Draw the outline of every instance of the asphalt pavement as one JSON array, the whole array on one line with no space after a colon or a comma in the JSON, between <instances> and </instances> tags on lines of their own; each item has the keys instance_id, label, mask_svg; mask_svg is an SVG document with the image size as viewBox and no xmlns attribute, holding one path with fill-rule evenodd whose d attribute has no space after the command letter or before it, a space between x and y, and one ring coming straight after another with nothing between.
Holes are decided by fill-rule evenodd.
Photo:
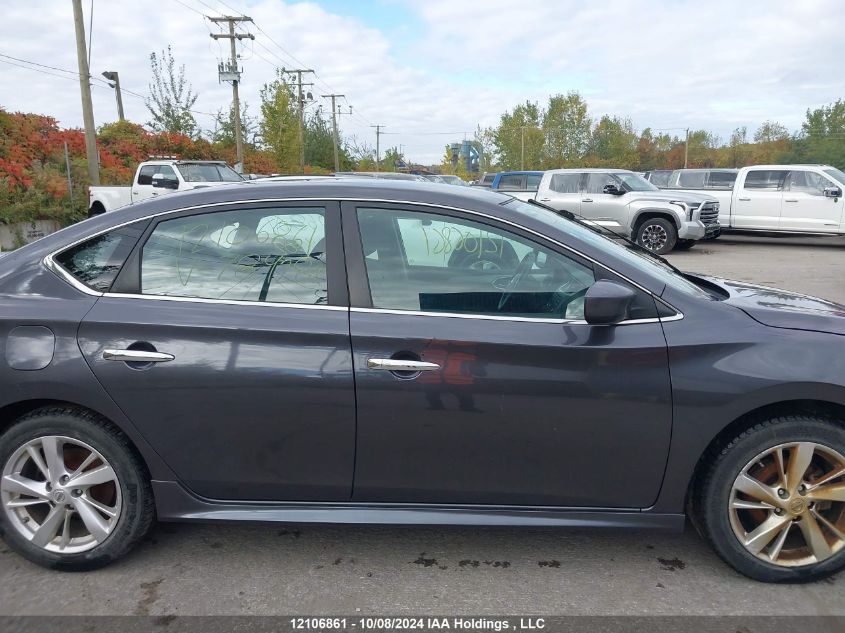
<instances>
[{"instance_id":1,"label":"asphalt pavement","mask_svg":"<svg viewBox=\"0 0 845 633\"><path fill-rule=\"evenodd\" d=\"M548 529L322 526L161 524L131 555L100 571L74 574L47 571L29 563L0 544L0 614L126 615L261 614L493 614L810 615L845 615L845 574L815 584L774 586L747 580L722 563L690 526L683 534ZM680 268L792 289L845 303L845 239L769 239L726 236L669 257Z\"/></svg>"}]
</instances>

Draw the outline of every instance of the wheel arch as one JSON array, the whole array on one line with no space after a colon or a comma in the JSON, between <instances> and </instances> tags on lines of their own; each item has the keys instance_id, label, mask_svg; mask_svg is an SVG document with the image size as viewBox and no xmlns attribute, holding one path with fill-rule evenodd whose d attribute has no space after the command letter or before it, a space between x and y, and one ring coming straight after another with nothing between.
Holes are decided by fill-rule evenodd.
<instances>
[{"instance_id":1,"label":"wheel arch","mask_svg":"<svg viewBox=\"0 0 845 633\"><path fill-rule=\"evenodd\" d=\"M33 399L23 400L7 404L0 408L0 433L3 433L14 426L16 422L31 413L44 408L53 407L72 409L94 415L104 420L107 424L126 438L128 444L144 468L145 475L148 480L152 479L150 464L144 451L140 449L135 437L103 413L87 406L64 400L63 399Z\"/></svg>"},{"instance_id":2,"label":"wheel arch","mask_svg":"<svg viewBox=\"0 0 845 633\"><path fill-rule=\"evenodd\" d=\"M649 219L656 218L660 218L670 220L677 230L681 228L680 219L670 210L659 208L646 207L636 211L632 223L632 235L636 235L639 228L642 223Z\"/></svg>"},{"instance_id":3,"label":"wheel arch","mask_svg":"<svg viewBox=\"0 0 845 633\"><path fill-rule=\"evenodd\" d=\"M845 427L845 404L826 400L805 398L784 400L759 406L740 415L721 429L711 440L699 457L692 471L687 487L685 504L689 516L694 520L695 512L690 512L696 493L700 487L703 475L710 460L721 451L723 447L744 431L761 422L768 419L793 415L810 415L834 421Z\"/></svg>"}]
</instances>

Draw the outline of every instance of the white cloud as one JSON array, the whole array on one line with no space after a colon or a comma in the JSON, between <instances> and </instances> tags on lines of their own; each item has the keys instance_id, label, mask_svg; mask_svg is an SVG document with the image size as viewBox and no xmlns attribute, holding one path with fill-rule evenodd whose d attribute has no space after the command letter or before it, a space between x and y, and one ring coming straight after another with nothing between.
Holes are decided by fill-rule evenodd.
<instances>
[{"instance_id":1,"label":"white cloud","mask_svg":"<svg viewBox=\"0 0 845 633\"><path fill-rule=\"evenodd\" d=\"M227 4L250 15L265 32L319 74L315 96L332 90L346 94L358 115L340 118L344 132L374 143L372 123L387 125L382 147L401 144L413 160L439 162L445 144L463 136L411 135L415 132L472 132L477 124L493 124L504 110L527 98L544 101L550 93L578 90L587 98L593 116L605 112L632 117L637 127L705 127L725 137L739 124L753 129L768 117L798 128L807 107L817 107L841 97L841 61L845 48L839 29L845 15L845 3L821 0L778 2L712 0L705 4L691 1L599 2L487 0L484 4L454 0L406 1L402 14L417 18L389 32L367 25L363 19L333 14L315 2L225 0ZM210 23L173 0L146 5L127 0L95 1L91 73L119 70L124 87L146 95L150 75L149 54L171 44L177 61L186 65L189 79L200 96L194 109L208 113L229 106L231 89L216 82L216 58L226 56L227 46L209 38ZM71 5L63 0L7 4L4 13L6 26L0 52L74 71L76 63ZM0 64L4 76L0 104L7 109L50 114L71 127L82 123L78 83ZM242 98L258 113L260 85L272 79L273 65L298 65L255 28L251 28L263 46L247 43L243 48ZM93 88L95 115L98 124L117 118L112 91ZM142 100L124 95L127 116L136 122L148 120ZM202 13L213 13L198 0L182 0ZM230 13L218 0L204 0L208 4ZM198 116L201 126L211 126L209 116ZM391 11L391 4L378 3L377 10Z\"/></svg>"}]
</instances>

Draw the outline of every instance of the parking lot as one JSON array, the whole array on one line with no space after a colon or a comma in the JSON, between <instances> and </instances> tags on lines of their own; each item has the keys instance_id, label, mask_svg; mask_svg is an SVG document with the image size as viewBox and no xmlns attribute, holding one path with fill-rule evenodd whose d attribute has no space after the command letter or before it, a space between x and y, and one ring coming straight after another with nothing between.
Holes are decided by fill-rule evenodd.
<instances>
[{"instance_id":1,"label":"parking lot","mask_svg":"<svg viewBox=\"0 0 845 633\"><path fill-rule=\"evenodd\" d=\"M82 574L56 573L34 566L3 547L0 551L0 614L349 614L702 614L845 614L845 576L810 585L774 586L749 581L725 566L689 526L683 535L639 532L413 527L161 524L135 552L104 570ZM845 303L845 281L842 277L845 239L770 239L727 236L669 257L684 269L788 288Z\"/></svg>"}]
</instances>

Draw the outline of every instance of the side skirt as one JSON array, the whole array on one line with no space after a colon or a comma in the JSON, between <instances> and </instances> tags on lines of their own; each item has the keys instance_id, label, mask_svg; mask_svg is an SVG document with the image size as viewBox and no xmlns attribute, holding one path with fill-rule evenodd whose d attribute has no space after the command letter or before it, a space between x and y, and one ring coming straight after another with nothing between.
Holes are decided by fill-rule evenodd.
<instances>
[{"instance_id":1,"label":"side skirt","mask_svg":"<svg viewBox=\"0 0 845 633\"><path fill-rule=\"evenodd\" d=\"M177 482L153 481L158 519L164 521L188 521L205 522L228 521L410 525L431 525L605 527L609 528L652 529L680 532L684 527L686 517L682 514L660 514L636 510L506 506L477 506L335 502L243 503L213 501L196 497Z\"/></svg>"}]
</instances>

